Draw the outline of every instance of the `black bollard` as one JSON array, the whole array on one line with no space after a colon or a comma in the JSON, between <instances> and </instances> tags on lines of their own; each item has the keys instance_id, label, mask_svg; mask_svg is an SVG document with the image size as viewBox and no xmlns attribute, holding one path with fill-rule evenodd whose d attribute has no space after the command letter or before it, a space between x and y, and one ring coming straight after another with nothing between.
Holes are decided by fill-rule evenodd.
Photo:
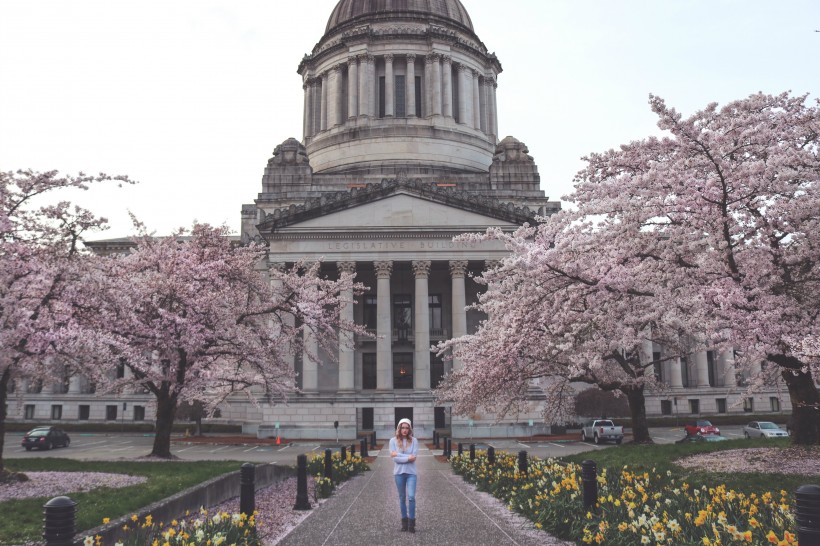
<instances>
[{"instance_id":1,"label":"black bollard","mask_svg":"<svg viewBox=\"0 0 820 546\"><path fill-rule=\"evenodd\" d=\"M350 454L351 458L355 457L355 452L356 454L355 448L355 444L351 444L350 449Z\"/></svg>"},{"instance_id":2,"label":"black bollard","mask_svg":"<svg viewBox=\"0 0 820 546\"><path fill-rule=\"evenodd\" d=\"M376 447L376 433L374 430L371 435L370 442L370 447L371 449L375 449Z\"/></svg>"},{"instance_id":3,"label":"black bollard","mask_svg":"<svg viewBox=\"0 0 820 546\"><path fill-rule=\"evenodd\" d=\"M803 485L797 488L795 495L796 501L795 519L797 530L797 539L799 544L820 544L820 486L814 485Z\"/></svg>"},{"instance_id":4,"label":"black bollard","mask_svg":"<svg viewBox=\"0 0 820 546\"><path fill-rule=\"evenodd\" d=\"M598 495L597 478L597 466L594 460L584 460L581 464L582 469L583 497L584 510L592 510L597 502Z\"/></svg>"},{"instance_id":5,"label":"black bollard","mask_svg":"<svg viewBox=\"0 0 820 546\"><path fill-rule=\"evenodd\" d=\"M77 503L65 496L59 496L50 500L43 506L44 512L44 537L46 546L72 546L75 532L75 515Z\"/></svg>"},{"instance_id":6,"label":"black bollard","mask_svg":"<svg viewBox=\"0 0 820 546\"><path fill-rule=\"evenodd\" d=\"M343 446L341 448L341 459L342 461L346 461L347 459L347 453L346 448L347 447Z\"/></svg>"},{"instance_id":7,"label":"black bollard","mask_svg":"<svg viewBox=\"0 0 820 546\"><path fill-rule=\"evenodd\" d=\"M446 456L448 460L451 458L452 454L452 440L449 436L445 438L446 452Z\"/></svg>"},{"instance_id":8,"label":"black bollard","mask_svg":"<svg viewBox=\"0 0 820 546\"><path fill-rule=\"evenodd\" d=\"M240 473L240 513L250 516L255 512L255 465L249 463L245 463L241 466Z\"/></svg>"},{"instance_id":9,"label":"black bollard","mask_svg":"<svg viewBox=\"0 0 820 546\"><path fill-rule=\"evenodd\" d=\"M519 473L526 475L528 474L528 456L527 451L523 450L519 451L518 458L518 467Z\"/></svg>"},{"instance_id":10,"label":"black bollard","mask_svg":"<svg viewBox=\"0 0 820 546\"><path fill-rule=\"evenodd\" d=\"M459 457L463 456L463 443L459 442L458 445L458 450L457 452Z\"/></svg>"},{"instance_id":11,"label":"black bollard","mask_svg":"<svg viewBox=\"0 0 820 546\"><path fill-rule=\"evenodd\" d=\"M475 444L470 444L470 449L469 454L470 452L470 458L471 462L475 460L476 452L475 448Z\"/></svg>"},{"instance_id":12,"label":"black bollard","mask_svg":"<svg viewBox=\"0 0 820 546\"><path fill-rule=\"evenodd\" d=\"M326 449L324 453L324 474L323 472L324 477L330 479L332 482L332 452L330 449Z\"/></svg>"},{"instance_id":13,"label":"black bollard","mask_svg":"<svg viewBox=\"0 0 820 546\"><path fill-rule=\"evenodd\" d=\"M433 440L434 448L438 449L439 447L439 438L438 434L436 430L434 430L433 433Z\"/></svg>"},{"instance_id":14,"label":"black bollard","mask_svg":"<svg viewBox=\"0 0 820 546\"><path fill-rule=\"evenodd\" d=\"M487 451L488 463L492 465L496 464L495 463L495 452L494 447L490 446L489 446Z\"/></svg>"},{"instance_id":15,"label":"black bollard","mask_svg":"<svg viewBox=\"0 0 820 546\"><path fill-rule=\"evenodd\" d=\"M309 502L307 483L307 457L305 454L297 455L297 491L296 502L294 506L294 510L310 510L311 506Z\"/></svg>"}]
</instances>

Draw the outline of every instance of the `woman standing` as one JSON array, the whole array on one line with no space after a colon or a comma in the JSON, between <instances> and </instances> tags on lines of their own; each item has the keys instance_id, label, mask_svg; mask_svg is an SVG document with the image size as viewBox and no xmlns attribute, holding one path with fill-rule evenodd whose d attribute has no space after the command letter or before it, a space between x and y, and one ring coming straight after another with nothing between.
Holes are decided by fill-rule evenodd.
<instances>
[{"instance_id":1,"label":"woman standing","mask_svg":"<svg viewBox=\"0 0 820 546\"><path fill-rule=\"evenodd\" d=\"M399 421L394 438L390 439L389 445L390 453L394 463L394 475L396 486L398 491L402 522L401 530L415 533L415 495L417 479L416 467L415 463L418 451L418 440L413 436L411 420L404 418Z\"/></svg>"}]
</instances>

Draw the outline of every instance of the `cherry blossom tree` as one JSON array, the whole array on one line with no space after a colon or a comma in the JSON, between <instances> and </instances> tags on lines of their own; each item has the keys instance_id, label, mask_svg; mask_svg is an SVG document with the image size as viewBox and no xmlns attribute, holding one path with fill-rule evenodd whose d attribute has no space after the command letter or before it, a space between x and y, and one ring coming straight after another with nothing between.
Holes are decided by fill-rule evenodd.
<instances>
[{"instance_id":1,"label":"cherry blossom tree","mask_svg":"<svg viewBox=\"0 0 820 546\"><path fill-rule=\"evenodd\" d=\"M794 414L796 444L820 443L820 403L813 378L818 372L816 341L818 335L820 222L818 138L820 131L820 109L806 105L806 96L757 94L722 107L712 104L686 119L655 96L649 101L668 137L653 137L585 158L589 166L578 174L574 194L569 197L575 208L511 235L495 231L476 237L502 239L512 255L484 276L489 289L478 305L490 316L475 335L443 344L466 363L463 370L454 374L443 393L464 407L483 402L490 393L504 393L499 400L521 401L532 378L556 377L551 388L560 393L566 381L587 379L606 389L614 388L627 394L634 420L644 387L654 381L646 372L652 358L646 349L650 338L664 347L664 359L708 348L739 350L738 371L748 371L753 363L768 360L788 387Z\"/></svg>"},{"instance_id":2,"label":"cherry blossom tree","mask_svg":"<svg viewBox=\"0 0 820 546\"><path fill-rule=\"evenodd\" d=\"M0 294L0 473L4 471L2 456L8 396L11 385L19 389L24 381L49 382L62 374L62 361L58 356L62 349L61 339L72 316L73 285L82 274L87 258L80 243L84 234L101 229L106 221L66 201L44 204L56 191L68 188L86 189L92 183L114 180L130 183L127 177L102 175L91 176L81 173L76 176L60 176L56 171L42 172L22 170L0 172Z\"/></svg>"},{"instance_id":3,"label":"cherry blossom tree","mask_svg":"<svg viewBox=\"0 0 820 546\"><path fill-rule=\"evenodd\" d=\"M351 274L342 274L337 281L319 277L319 264L298 264L290 270L262 272L255 268L265 256L264 246L237 246L228 239L228 229L196 224L188 234L183 229L169 237L155 238L143 232L135 240L137 247L128 255L99 258L97 271L87 279L86 306L80 318L109 362L121 362L128 371L123 378L111 379L110 366L89 367L88 371L99 384L112 391L134 388L148 389L156 398L156 434L151 456L169 458L172 428L179 403L202 403L208 412L235 393L244 393L254 404L260 392L274 399L282 399L295 389L292 355L305 350L303 339L310 332L330 354L339 329L363 333L361 328L340 320L339 308L344 290L360 291Z\"/></svg>"}]
</instances>

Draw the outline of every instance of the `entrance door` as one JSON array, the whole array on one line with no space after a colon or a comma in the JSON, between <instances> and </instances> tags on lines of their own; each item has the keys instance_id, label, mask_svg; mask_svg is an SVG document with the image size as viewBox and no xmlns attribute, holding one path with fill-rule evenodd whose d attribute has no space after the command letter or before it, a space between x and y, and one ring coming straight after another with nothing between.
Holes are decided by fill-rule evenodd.
<instances>
[{"instance_id":1,"label":"entrance door","mask_svg":"<svg viewBox=\"0 0 820 546\"><path fill-rule=\"evenodd\" d=\"M442 429L446 428L445 407L434 407L434 425L435 429Z\"/></svg>"},{"instance_id":2,"label":"entrance door","mask_svg":"<svg viewBox=\"0 0 820 546\"><path fill-rule=\"evenodd\" d=\"M410 419L411 423L413 422L413 407L396 407L394 410L395 420L394 424L394 428L398 426L399 421L404 418ZM412 427L415 428L415 423Z\"/></svg>"}]
</instances>

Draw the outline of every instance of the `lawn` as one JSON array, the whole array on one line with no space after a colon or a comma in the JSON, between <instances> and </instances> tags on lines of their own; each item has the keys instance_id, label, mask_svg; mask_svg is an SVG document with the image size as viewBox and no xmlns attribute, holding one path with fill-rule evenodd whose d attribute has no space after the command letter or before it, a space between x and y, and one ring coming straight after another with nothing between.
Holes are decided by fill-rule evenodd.
<instances>
[{"instance_id":1,"label":"lawn","mask_svg":"<svg viewBox=\"0 0 820 546\"><path fill-rule=\"evenodd\" d=\"M113 519L134 513L144 507L204 481L239 469L242 463L237 461L95 461L82 461L54 458L7 459L3 462L9 471L99 472L129 474L147 477L147 481L141 484L118 489L101 488L90 492L68 494L78 505L76 525L78 533L96 527L107 517ZM43 505L52 497L0 501L0 545L19 544L28 541L42 541Z\"/></svg>"}]
</instances>

